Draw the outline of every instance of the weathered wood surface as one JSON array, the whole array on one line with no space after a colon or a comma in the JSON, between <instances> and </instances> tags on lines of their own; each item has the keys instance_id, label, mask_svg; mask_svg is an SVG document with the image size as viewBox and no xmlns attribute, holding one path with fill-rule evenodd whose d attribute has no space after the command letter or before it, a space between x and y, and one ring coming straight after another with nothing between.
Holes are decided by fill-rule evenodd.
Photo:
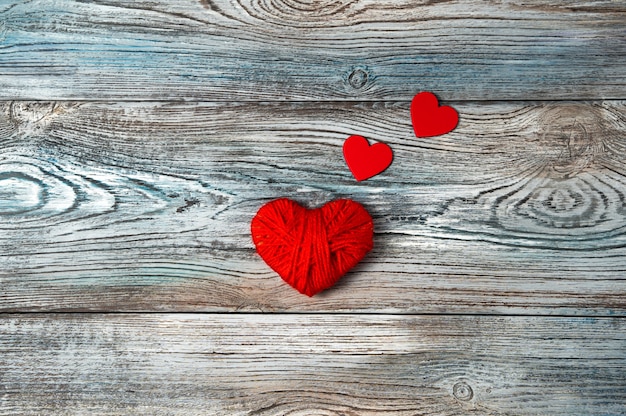
<instances>
[{"instance_id":1,"label":"weathered wood surface","mask_svg":"<svg viewBox=\"0 0 626 416\"><path fill-rule=\"evenodd\" d=\"M623 1L237 0L28 0L0 0L0 416L11 415L402 415L626 415L626 101L626 37L626 5ZM375 216L375 250L333 289L308 299L284 284L255 253L247 227L261 204L285 195L312 207L339 197L355 198ZM409 102L421 90L431 90L460 111L462 121L453 133L432 139L415 139L410 123ZM385 173L360 184L352 178L341 156L342 142L353 133L392 145L396 160Z\"/></svg>"},{"instance_id":2,"label":"weathered wood surface","mask_svg":"<svg viewBox=\"0 0 626 416\"><path fill-rule=\"evenodd\" d=\"M0 322L0 415L137 415L361 415L618 415L626 413L626 356L626 320L613 318L480 317L444 316L256 315L159 315L91 315L72 314L66 315L7 315Z\"/></svg>"},{"instance_id":3,"label":"weathered wood surface","mask_svg":"<svg viewBox=\"0 0 626 416\"><path fill-rule=\"evenodd\" d=\"M619 101L580 103L455 103L463 118L455 132L439 138L415 139L411 128L408 103L303 103L281 104L12 102L0 110L0 311L92 310L101 311L356 311L406 313L486 313L624 315L626 311L626 185L626 103ZM285 195L312 206L340 197L352 197L370 209L375 221L375 249L337 288L308 299L287 286L256 254L249 235L249 221L263 203ZM361 184L353 179L342 158L341 145L350 133L389 143L395 152L394 164L384 173Z\"/></svg>"},{"instance_id":4,"label":"weathered wood surface","mask_svg":"<svg viewBox=\"0 0 626 416\"><path fill-rule=\"evenodd\" d=\"M260 100L409 100L416 91L432 90L451 100L489 100L626 99L626 4L622 1L464 1L362 0L318 1L200 0L134 1L6 0L0 3L0 99L73 99L143 100L147 99Z\"/></svg>"}]
</instances>

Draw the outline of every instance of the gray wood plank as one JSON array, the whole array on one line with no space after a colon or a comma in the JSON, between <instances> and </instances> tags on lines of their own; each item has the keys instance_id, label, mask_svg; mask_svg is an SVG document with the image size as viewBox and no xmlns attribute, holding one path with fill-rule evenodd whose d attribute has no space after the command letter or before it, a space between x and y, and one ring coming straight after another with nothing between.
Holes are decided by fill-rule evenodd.
<instances>
[{"instance_id":1,"label":"gray wood plank","mask_svg":"<svg viewBox=\"0 0 626 416\"><path fill-rule=\"evenodd\" d=\"M277 2L240 0L94 1L46 0L7 0L0 3L0 99L103 99L126 100L166 99L235 100L408 100L420 90L434 90L447 100L493 100L626 99L626 39L624 29L626 7L622 1L429 1L363 0L359 1Z\"/></svg>"},{"instance_id":2,"label":"gray wood plank","mask_svg":"<svg viewBox=\"0 0 626 416\"><path fill-rule=\"evenodd\" d=\"M585 103L457 103L462 120L455 131L439 138L417 139L412 132L407 103L301 103L281 104L13 102L0 108L0 311L339 311L623 315L626 311L626 207L625 203L626 103L617 101ZM249 221L264 202L286 196L312 207L336 198L349 197L363 203L375 219L375 249L333 289L309 299L287 286L256 254L249 233ZM357 184L342 159L341 145L350 134L360 134L392 145L395 161L385 173Z\"/></svg>"},{"instance_id":3,"label":"gray wood plank","mask_svg":"<svg viewBox=\"0 0 626 416\"><path fill-rule=\"evenodd\" d=\"M345 415L617 415L626 413L626 320L613 318L477 317L459 316L246 315L139 315L71 315L3 315L0 320L0 415L60 415L79 414L102 415Z\"/></svg>"}]
</instances>

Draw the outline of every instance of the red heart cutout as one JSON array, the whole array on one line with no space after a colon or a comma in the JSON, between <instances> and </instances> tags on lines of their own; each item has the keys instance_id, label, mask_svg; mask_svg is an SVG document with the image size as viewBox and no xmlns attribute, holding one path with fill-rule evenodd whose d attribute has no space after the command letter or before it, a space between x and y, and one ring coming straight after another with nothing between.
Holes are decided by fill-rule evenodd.
<instances>
[{"instance_id":1,"label":"red heart cutout","mask_svg":"<svg viewBox=\"0 0 626 416\"><path fill-rule=\"evenodd\" d=\"M451 131L457 126L459 117L457 112L454 108L447 106L440 106L436 96L429 92L421 92L413 98L410 109L412 122L416 137L431 137L445 134Z\"/></svg>"},{"instance_id":2,"label":"red heart cutout","mask_svg":"<svg viewBox=\"0 0 626 416\"><path fill-rule=\"evenodd\" d=\"M358 182L372 177L384 171L391 163L393 158L393 154L391 148L387 145L383 143L377 143L371 146L363 136L352 135L344 142L343 149L344 158L353 175Z\"/></svg>"},{"instance_id":3,"label":"red heart cutout","mask_svg":"<svg viewBox=\"0 0 626 416\"><path fill-rule=\"evenodd\" d=\"M349 199L334 200L317 209L308 209L287 198L282 198L270 202L261 207L251 222L252 239L260 256L282 279L301 293L311 296L334 285L338 280L361 260L373 248L373 220L362 205Z\"/></svg>"}]
</instances>

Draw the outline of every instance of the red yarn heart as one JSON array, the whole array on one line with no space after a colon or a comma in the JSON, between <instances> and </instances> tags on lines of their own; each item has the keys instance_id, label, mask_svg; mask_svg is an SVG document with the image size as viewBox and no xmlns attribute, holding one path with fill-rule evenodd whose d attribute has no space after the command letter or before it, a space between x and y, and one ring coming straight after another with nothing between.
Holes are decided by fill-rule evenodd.
<instances>
[{"instance_id":1,"label":"red yarn heart","mask_svg":"<svg viewBox=\"0 0 626 416\"><path fill-rule=\"evenodd\" d=\"M359 262L373 247L373 222L371 217L362 205L349 199L334 200L317 209L308 209L287 198L281 198L268 203L259 209L251 224L252 238L258 253L269 266L281 276L283 280L301 293L311 296L334 285L339 279Z\"/></svg>"},{"instance_id":2,"label":"red yarn heart","mask_svg":"<svg viewBox=\"0 0 626 416\"><path fill-rule=\"evenodd\" d=\"M445 134L453 130L458 125L458 114L456 110L448 106L440 106L435 95L429 92L421 92L413 98L410 109L412 122L416 137L431 137Z\"/></svg>"},{"instance_id":3,"label":"red yarn heart","mask_svg":"<svg viewBox=\"0 0 626 416\"><path fill-rule=\"evenodd\" d=\"M390 147L383 143L377 143L371 146L363 136L352 135L344 142L343 149L344 159L356 180L361 181L370 178L382 172L391 164L393 157L392 151Z\"/></svg>"}]
</instances>

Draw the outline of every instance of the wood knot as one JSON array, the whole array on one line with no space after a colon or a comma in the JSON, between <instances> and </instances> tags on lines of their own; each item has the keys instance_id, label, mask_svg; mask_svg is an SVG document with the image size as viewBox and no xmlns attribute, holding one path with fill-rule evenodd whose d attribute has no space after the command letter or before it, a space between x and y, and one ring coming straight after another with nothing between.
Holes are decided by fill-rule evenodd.
<instances>
[{"instance_id":1,"label":"wood knot","mask_svg":"<svg viewBox=\"0 0 626 416\"><path fill-rule=\"evenodd\" d=\"M603 139L606 135L602 116L599 109L588 105L576 104L569 104L549 107L539 115L539 123L540 127L539 140L545 162L552 168L555 175L559 177L572 177L591 165L596 158L603 153Z\"/></svg>"},{"instance_id":2,"label":"wood knot","mask_svg":"<svg viewBox=\"0 0 626 416\"><path fill-rule=\"evenodd\" d=\"M62 111L61 107L53 102L12 102L9 107L9 119L14 126L22 133L36 134L42 132L50 123L54 116Z\"/></svg>"},{"instance_id":3,"label":"wood knot","mask_svg":"<svg viewBox=\"0 0 626 416\"><path fill-rule=\"evenodd\" d=\"M472 389L470 385L462 381L457 383L453 387L453 394L456 399L462 401L469 401L473 398L474 394Z\"/></svg>"},{"instance_id":4,"label":"wood knot","mask_svg":"<svg viewBox=\"0 0 626 416\"><path fill-rule=\"evenodd\" d=\"M364 69L360 68L356 68L350 73L348 77L348 81L351 87L355 89L359 89L363 88L366 84L368 80L368 73Z\"/></svg>"}]
</instances>

